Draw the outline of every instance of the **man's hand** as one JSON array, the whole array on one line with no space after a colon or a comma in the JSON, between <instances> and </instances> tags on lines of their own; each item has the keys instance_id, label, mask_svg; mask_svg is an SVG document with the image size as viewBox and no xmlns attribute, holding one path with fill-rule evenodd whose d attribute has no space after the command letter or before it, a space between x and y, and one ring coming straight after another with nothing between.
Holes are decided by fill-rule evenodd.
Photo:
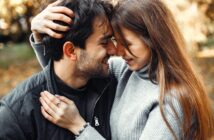
<instances>
[{"instance_id":1,"label":"man's hand","mask_svg":"<svg viewBox=\"0 0 214 140\"><path fill-rule=\"evenodd\" d=\"M42 113L45 118L55 124L63 128L67 129L73 133L77 135L79 131L80 130L81 130L86 123L84 119L80 116L79 112L74 102L63 96L53 95L50 93L46 91L45 91L41 93L40 101L42 105L41 110Z\"/></svg>"},{"instance_id":2,"label":"man's hand","mask_svg":"<svg viewBox=\"0 0 214 140\"><path fill-rule=\"evenodd\" d=\"M33 18L31 24L31 28L35 42L40 42L41 40L41 34L47 34L52 37L57 38L61 38L64 36L61 34L56 32L56 31L60 32L64 32L70 29L68 28L70 27L66 26L60 25L52 21L60 21L64 22L68 24L71 24L72 20L73 19L71 19L74 15L73 11L66 7L62 6L56 6L62 1L60 0L50 4L40 13Z\"/></svg>"}]
</instances>

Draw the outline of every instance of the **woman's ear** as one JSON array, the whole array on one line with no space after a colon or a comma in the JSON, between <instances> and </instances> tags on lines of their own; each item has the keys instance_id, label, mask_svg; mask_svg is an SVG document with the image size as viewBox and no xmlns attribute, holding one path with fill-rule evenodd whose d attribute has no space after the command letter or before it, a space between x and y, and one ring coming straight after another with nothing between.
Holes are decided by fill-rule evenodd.
<instances>
[{"instance_id":1,"label":"woman's ear","mask_svg":"<svg viewBox=\"0 0 214 140\"><path fill-rule=\"evenodd\" d=\"M63 48L63 52L65 56L72 60L76 60L77 57L74 50L75 50L75 47L73 43L69 41L68 41L64 43Z\"/></svg>"}]
</instances>

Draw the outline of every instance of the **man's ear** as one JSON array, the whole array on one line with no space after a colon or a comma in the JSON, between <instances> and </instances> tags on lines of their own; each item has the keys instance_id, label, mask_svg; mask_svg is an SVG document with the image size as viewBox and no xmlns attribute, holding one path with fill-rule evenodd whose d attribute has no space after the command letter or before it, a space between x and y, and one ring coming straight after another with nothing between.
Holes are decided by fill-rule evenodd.
<instances>
[{"instance_id":1,"label":"man's ear","mask_svg":"<svg viewBox=\"0 0 214 140\"><path fill-rule=\"evenodd\" d=\"M63 51L64 55L72 60L76 60L77 57L75 53L75 47L73 43L69 41L68 41L64 43L63 47Z\"/></svg>"}]
</instances>

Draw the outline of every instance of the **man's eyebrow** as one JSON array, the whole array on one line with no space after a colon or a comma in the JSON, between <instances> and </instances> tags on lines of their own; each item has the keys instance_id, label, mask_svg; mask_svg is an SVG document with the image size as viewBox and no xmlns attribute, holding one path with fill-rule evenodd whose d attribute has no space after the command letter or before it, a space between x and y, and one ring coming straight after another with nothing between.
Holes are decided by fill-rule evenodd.
<instances>
[{"instance_id":1,"label":"man's eyebrow","mask_svg":"<svg viewBox=\"0 0 214 140\"><path fill-rule=\"evenodd\" d=\"M107 34L109 35L105 34L103 34L105 35L98 40L101 41L106 40L112 37L114 35L112 34Z\"/></svg>"},{"instance_id":2,"label":"man's eyebrow","mask_svg":"<svg viewBox=\"0 0 214 140\"><path fill-rule=\"evenodd\" d=\"M109 35L104 35L104 39L107 39L112 38L113 34L107 34Z\"/></svg>"}]
</instances>

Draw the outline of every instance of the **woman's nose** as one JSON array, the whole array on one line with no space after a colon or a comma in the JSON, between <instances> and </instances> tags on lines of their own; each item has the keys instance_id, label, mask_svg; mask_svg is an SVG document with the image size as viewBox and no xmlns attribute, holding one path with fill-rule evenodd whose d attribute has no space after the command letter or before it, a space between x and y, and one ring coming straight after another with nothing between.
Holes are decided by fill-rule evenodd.
<instances>
[{"instance_id":1,"label":"woman's nose","mask_svg":"<svg viewBox=\"0 0 214 140\"><path fill-rule=\"evenodd\" d=\"M117 54L115 55L120 56L122 56L122 58L125 54L125 50L122 45L117 45Z\"/></svg>"}]
</instances>

